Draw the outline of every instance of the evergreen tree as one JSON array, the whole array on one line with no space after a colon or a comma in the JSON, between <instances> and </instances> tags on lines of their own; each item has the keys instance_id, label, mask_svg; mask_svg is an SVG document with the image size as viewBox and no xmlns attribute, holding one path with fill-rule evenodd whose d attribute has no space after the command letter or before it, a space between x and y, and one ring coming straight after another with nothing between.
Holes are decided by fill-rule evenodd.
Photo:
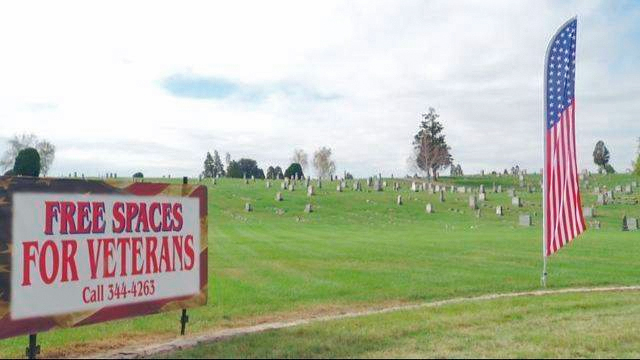
<instances>
[{"instance_id":1,"label":"evergreen tree","mask_svg":"<svg viewBox=\"0 0 640 360\"><path fill-rule=\"evenodd\" d=\"M204 167L203 176L206 178L210 178L215 176L214 173L214 160L209 151L207 154L204 163Z\"/></svg>"},{"instance_id":2,"label":"evergreen tree","mask_svg":"<svg viewBox=\"0 0 640 360\"><path fill-rule=\"evenodd\" d=\"M604 171L610 168L606 166L609 164L610 156L609 151L602 140L597 142L593 152L594 163L598 166L600 174Z\"/></svg>"},{"instance_id":3,"label":"evergreen tree","mask_svg":"<svg viewBox=\"0 0 640 360\"><path fill-rule=\"evenodd\" d=\"M225 174L224 166L223 165L217 150L214 150L213 163L213 177L222 176L226 175Z\"/></svg>"},{"instance_id":4,"label":"evergreen tree","mask_svg":"<svg viewBox=\"0 0 640 360\"><path fill-rule=\"evenodd\" d=\"M429 108L429 113L422 114L423 120L420 125L418 133L414 137L413 143L415 152L416 159L415 159L417 167L426 173L427 177L432 176L437 179L438 170L445 169L452 164L453 159L450 153L450 147L446 144L445 135L442 133L444 128L441 122L437 121L439 117L434 108Z\"/></svg>"}]
</instances>

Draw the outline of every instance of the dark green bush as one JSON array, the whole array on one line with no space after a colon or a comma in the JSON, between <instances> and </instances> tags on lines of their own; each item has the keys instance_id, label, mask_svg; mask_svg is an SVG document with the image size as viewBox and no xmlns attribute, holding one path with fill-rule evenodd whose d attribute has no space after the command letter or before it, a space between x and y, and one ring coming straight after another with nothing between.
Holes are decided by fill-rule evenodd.
<instances>
[{"instance_id":1,"label":"dark green bush","mask_svg":"<svg viewBox=\"0 0 640 360\"><path fill-rule=\"evenodd\" d=\"M298 163L292 163L286 170L284 174L285 177L292 178L297 174L300 179L304 176L301 165Z\"/></svg>"},{"instance_id":2,"label":"dark green bush","mask_svg":"<svg viewBox=\"0 0 640 360\"><path fill-rule=\"evenodd\" d=\"M40 161L40 157L36 149L32 148L27 148L20 151L16 157L14 166L13 171L14 175L38 177L40 173L41 165Z\"/></svg>"}]
</instances>

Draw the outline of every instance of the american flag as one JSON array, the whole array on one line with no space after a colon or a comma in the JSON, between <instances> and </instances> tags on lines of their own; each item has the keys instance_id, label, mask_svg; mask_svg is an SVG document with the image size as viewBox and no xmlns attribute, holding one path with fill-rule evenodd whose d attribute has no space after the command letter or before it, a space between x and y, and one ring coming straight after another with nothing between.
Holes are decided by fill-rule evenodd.
<instances>
[{"instance_id":1,"label":"american flag","mask_svg":"<svg viewBox=\"0 0 640 360\"><path fill-rule=\"evenodd\" d=\"M549 44L546 60L545 103L545 152L544 185L545 256L550 256L583 232L586 228L582 210L579 187L579 177L576 160L575 125L575 72L577 19L573 18L560 28Z\"/></svg>"}]
</instances>

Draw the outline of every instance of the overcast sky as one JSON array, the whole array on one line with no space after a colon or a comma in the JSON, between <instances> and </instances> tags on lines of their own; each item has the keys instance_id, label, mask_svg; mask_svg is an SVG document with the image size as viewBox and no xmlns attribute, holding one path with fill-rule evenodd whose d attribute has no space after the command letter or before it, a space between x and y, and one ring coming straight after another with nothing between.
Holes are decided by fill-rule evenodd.
<instances>
[{"instance_id":1,"label":"overcast sky","mask_svg":"<svg viewBox=\"0 0 640 360\"><path fill-rule=\"evenodd\" d=\"M1 2L0 8L0 152L5 150L8 136L31 132L56 144L57 152L51 176L76 171L90 175L113 172L127 176L138 170L148 175L198 175L207 151L229 152L233 158L252 157L265 169L270 165L287 166L295 147L310 153L322 146L332 147L339 175L346 169L356 176L406 174L412 139L423 113L433 106L441 116L454 158L467 173L511 167L516 164L537 172L542 163L542 112L544 57L547 43L558 27L575 14L578 18L576 87L578 159L581 168L593 168L591 154L596 141L602 138L610 149L613 166L620 172L631 166L640 133L640 1L610 1L361 1L320 1L130 2Z\"/></svg>"}]
</instances>

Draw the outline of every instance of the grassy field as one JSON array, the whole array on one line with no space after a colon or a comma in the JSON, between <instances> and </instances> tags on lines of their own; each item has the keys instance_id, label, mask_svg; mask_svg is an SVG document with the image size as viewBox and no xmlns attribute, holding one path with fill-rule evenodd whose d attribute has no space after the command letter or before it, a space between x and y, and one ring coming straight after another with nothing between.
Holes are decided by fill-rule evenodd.
<instances>
[{"instance_id":1,"label":"grassy field","mask_svg":"<svg viewBox=\"0 0 640 360\"><path fill-rule=\"evenodd\" d=\"M294 192L283 191L284 202L275 202L274 197L280 189L278 180L268 190L262 180L246 185L241 180L221 179L209 189L210 214L209 223L210 248L209 268L210 289L208 306L190 311L189 332L253 324L257 322L368 307L374 305L409 303L470 295L538 289L540 285L541 260L540 191L530 194L519 190L517 178L485 176L442 180L447 183L476 186L483 183L488 190L487 201L481 204L482 215L479 219L467 206L469 194L447 193L445 203L438 202L437 195L409 192L410 183L402 182L403 206L395 204L397 194L390 186L383 192L369 191L363 181L364 192L353 192L350 187L342 193L336 193L336 183L325 183L310 200L300 185ZM638 266L640 233L620 232L623 213L640 217L640 206L630 203L639 199L638 188L634 196L620 197L621 203L598 208L597 213L603 229L589 231L550 260L549 288L606 285L630 285L640 283L640 270ZM54 331L38 336L45 356L84 353L132 343L176 336L179 330L179 313L175 312L78 328ZM24 354L25 337L0 341L0 356L9 357ZM597 183L611 187L640 180L629 175L591 176L590 187ZM524 208L513 208L505 191L513 186L524 199ZM534 227L519 227L516 219L521 212L533 214ZM594 204L596 197L591 191L583 191L584 204ZM503 185L503 194L490 193L493 182ZM497 217L494 212L496 204L505 206L505 216ZM306 215L303 210L308 201L313 203L315 212ZM424 207L430 201L435 207L435 214L425 214ZM252 202L255 210L250 213L244 211L244 202ZM527 183L538 184L539 177L528 176Z\"/></svg>"},{"instance_id":2,"label":"grassy field","mask_svg":"<svg viewBox=\"0 0 640 360\"><path fill-rule=\"evenodd\" d=\"M243 336L166 355L167 358L538 358L639 358L640 351L640 302L636 293L578 294L528 298L503 299L443 306L444 307L399 312L316 324Z\"/></svg>"}]
</instances>

